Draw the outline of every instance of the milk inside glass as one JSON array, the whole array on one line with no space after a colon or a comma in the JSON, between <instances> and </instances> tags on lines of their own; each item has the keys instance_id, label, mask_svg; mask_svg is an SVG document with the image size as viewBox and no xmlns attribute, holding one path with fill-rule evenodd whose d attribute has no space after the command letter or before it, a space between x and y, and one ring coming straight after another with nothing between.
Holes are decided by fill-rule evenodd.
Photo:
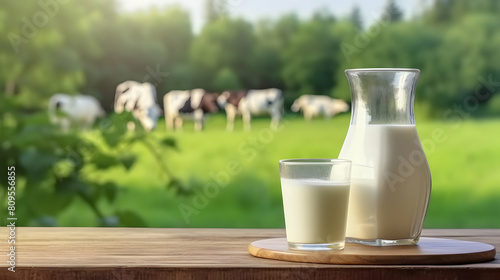
<instances>
[{"instance_id":1,"label":"milk inside glass","mask_svg":"<svg viewBox=\"0 0 500 280\"><path fill-rule=\"evenodd\" d=\"M294 179L282 178L281 181L286 228L287 241L292 243L313 244L330 244L335 243L343 247L345 236L347 212L350 185L347 183L337 183L325 180L313 179Z\"/></svg>"},{"instance_id":2,"label":"milk inside glass","mask_svg":"<svg viewBox=\"0 0 500 280\"><path fill-rule=\"evenodd\" d=\"M346 237L361 240L397 240L414 239L418 240L423 222L431 187L429 167L421 145L415 125L387 125L367 124L355 125L351 124L339 157L352 160L350 197Z\"/></svg>"}]
</instances>

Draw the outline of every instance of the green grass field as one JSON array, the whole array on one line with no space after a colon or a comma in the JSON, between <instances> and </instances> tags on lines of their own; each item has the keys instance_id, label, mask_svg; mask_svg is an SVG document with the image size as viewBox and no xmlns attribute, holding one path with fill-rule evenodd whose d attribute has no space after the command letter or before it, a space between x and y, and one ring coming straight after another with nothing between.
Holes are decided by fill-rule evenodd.
<instances>
[{"instance_id":1,"label":"green grass field","mask_svg":"<svg viewBox=\"0 0 500 280\"><path fill-rule=\"evenodd\" d=\"M201 196L182 197L165 188L166 180L142 145L133 147L137 153L143 154L133 169L128 172L118 168L96 175L119 183L121 188L114 207L120 210L132 210L140 215L150 227L284 227L277 160L285 158L324 157L338 157L349 123L349 114L344 114L330 121L319 119L309 123L297 116L286 116L282 131L274 132L269 129L269 118L254 119L252 132L243 132L241 121L236 123L235 132L226 132L224 115L212 116L206 124L206 129L200 133L194 132L192 123L186 122L182 133L166 133L163 121L151 137L171 135L178 140L180 151L164 150L163 155L173 171L185 182L195 182L202 188L215 182L209 174L227 172L228 166L236 171L226 186L213 189L212 198L208 198L202 208L193 206L193 199ZM466 120L459 125L454 126L449 123L417 119L417 128L430 164L433 182L430 204L425 223L426 228L500 228L500 120ZM82 201L76 200L59 218L59 226L95 226L95 217ZM179 208L181 202L197 210L189 218L189 223L184 219ZM444 135L444 142L437 143L432 136L440 132ZM111 211L112 207L103 200L100 206L106 211Z\"/></svg>"}]
</instances>

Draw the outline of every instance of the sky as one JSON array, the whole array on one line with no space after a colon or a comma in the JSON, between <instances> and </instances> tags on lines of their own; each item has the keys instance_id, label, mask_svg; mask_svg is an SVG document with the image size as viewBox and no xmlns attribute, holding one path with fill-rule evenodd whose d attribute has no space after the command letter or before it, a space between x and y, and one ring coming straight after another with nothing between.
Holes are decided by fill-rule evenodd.
<instances>
[{"instance_id":1,"label":"sky","mask_svg":"<svg viewBox=\"0 0 500 280\"><path fill-rule=\"evenodd\" d=\"M228 11L232 15L244 18L254 22L261 18L275 18L285 13L294 12L298 14L301 18L308 18L316 11L323 9L329 9L335 16L340 17L347 16L356 4L361 9L364 25L368 26L378 19L387 0L289 0L285 1L281 0L226 0ZM185 8L190 13L194 32L199 32L203 26L205 20L204 9L206 0L118 0L120 10L126 12L145 10L155 7L162 7L172 5L179 5ZM396 4L403 10L405 18L410 18L414 15L420 13L425 5L429 4L430 0L395 0Z\"/></svg>"}]
</instances>

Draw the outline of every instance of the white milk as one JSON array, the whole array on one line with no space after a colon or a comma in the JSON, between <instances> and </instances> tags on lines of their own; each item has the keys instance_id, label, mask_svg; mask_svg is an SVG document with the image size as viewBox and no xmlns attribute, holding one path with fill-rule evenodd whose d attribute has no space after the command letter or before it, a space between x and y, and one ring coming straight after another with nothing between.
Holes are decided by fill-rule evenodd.
<instances>
[{"instance_id":1,"label":"white milk","mask_svg":"<svg viewBox=\"0 0 500 280\"><path fill-rule=\"evenodd\" d=\"M352 161L352 175L347 230L346 237L368 240L381 239L387 240L414 239L420 235L430 193L431 183L429 167L414 125L351 125L339 157L343 159L348 159Z\"/></svg>"},{"instance_id":2,"label":"white milk","mask_svg":"<svg viewBox=\"0 0 500 280\"><path fill-rule=\"evenodd\" d=\"M336 184L331 182L320 180L281 179L282 192L283 198L286 227L287 241L295 243L331 243L344 242L345 238L345 230L347 214L347 205L349 198L349 184Z\"/></svg>"}]
</instances>

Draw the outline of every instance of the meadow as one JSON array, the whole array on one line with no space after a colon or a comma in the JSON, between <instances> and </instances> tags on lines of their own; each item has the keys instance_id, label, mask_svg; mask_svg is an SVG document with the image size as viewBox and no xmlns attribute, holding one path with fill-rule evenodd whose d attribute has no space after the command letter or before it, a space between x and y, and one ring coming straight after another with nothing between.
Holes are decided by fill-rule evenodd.
<instances>
[{"instance_id":1,"label":"meadow","mask_svg":"<svg viewBox=\"0 0 500 280\"><path fill-rule=\"evenodd\" d=\"M198 187L193 196L181 196L165 186L166 179L143 146L135 145L132 149L141 156L132 169L126 172L123 168L114 168L96 175L105 180L114 180L120 187L114 206L103 200L99 201L99 206L105 211L111 211L112 207L121 210L132 210L144 220L148 227L212 227L263 228L284 227L278 165L278 160L286 158L337 157L349 125L349 114L343 114L329 121L321 119L307 122L297 115L287 115L279 131L269 130L269 118L258 118L252 121L252 131L244 132L241 121L236 122L235 132L226 132L224 115L220 114L211 117L206 124L205 130L200 133L194 132L192 123L185 123L183 132L166 132L164 122L160 121L158 129L149 136L153 138L168 135L178 140L179 151L162 150L162 156L168 163L171 170L184 182ZM475 120L471 119L461 120L451 123L417 118L417 128L429 161L433 182L431 198L424 227L429 228L500 228L500 143L500 119ZM74 200L67 210L58 216L59 226L95 226L95 217L82 200ZM209 197L203 194L205 188L210 188ZM184 205L184 217L180 205Z\"/></svg>"}]
</instances>

